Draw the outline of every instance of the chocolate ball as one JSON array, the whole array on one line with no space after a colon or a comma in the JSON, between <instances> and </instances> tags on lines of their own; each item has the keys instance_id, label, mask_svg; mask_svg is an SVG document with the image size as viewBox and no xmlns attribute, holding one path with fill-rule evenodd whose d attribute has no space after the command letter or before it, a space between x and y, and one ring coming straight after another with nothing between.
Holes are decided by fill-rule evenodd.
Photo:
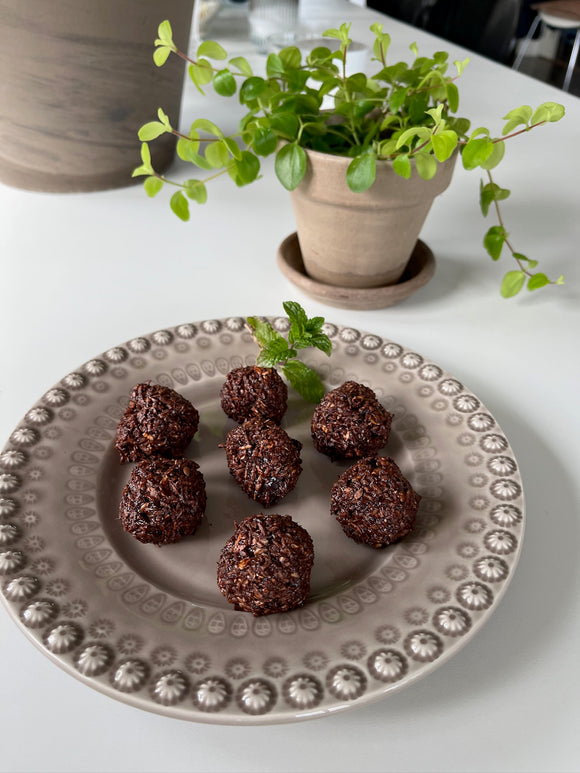
<instances>
[{"instance_id":1,"label":"chocolate ball","mask_svg":"<svg viewBox=\"0 0 580 773\"><path fill-rule=\"evenodd\" d=\"M199 422L199 413L187 399L169 387L153 384L149 381L134 386L128 405L117 427L115 446L120 455L121 462L136 461L156 456L167 458L176 458L182 456L198 428Z\"/></svg>"},{"instance_id":2,"label":"chocolate ball","mask_svg":"<svg viewBox=\"0 0 580 773\"><path fill-rule=\"evenodd\" d=\"M218 563L217 578L219 589L226 598L236 609L249 612L257 616L289 611L304 604L310 593L310 578L314 557L313 541L307 531L287 515L271 514L257 514L235 524L235 532L222 549Z\"/></svg>"},{"instance_id":3,"label":"chocolate ball","mask_svg":"<svg viewBox=\"0 0 580 773\"><path fill-rule=\"evenodd\" d=\"M324 396L314 412L311 423L311 432L314 445L317 450L334 460L365 457L377 453L387 442L390 432L392 416L378 401L372 389L353 381L347 381L341 386L333 390Z\"/></svg>"},{"instance_id":4,"label":"chocolate ball","mask_svg":"<svg viewBox=\"0 0 580 773\"><path fill-rule=\"evenodd\" d=\"M287 408L288 389L285 383L275 369L255 366L237 368L229 372L220 391L221 405L224 412L235 421L239 423L256 416L272 419L275 423L280 424Z\"/></svg>"},{"instance_id":5,"label":"chocolate ball","mask_svg":"<svg viewBox=\"0 0 580 773\"><path fill-rule=\"evenodd\" d=\"M228 467L233 477L244 492L251 498L266 507L270 507L282 499L295 487L302 469L300 454L302 443L289 437L285 431L271 420L254 417L231 430L228 434L224 445Z\"/></svg>"},{"instance_id":6,"label":"chocolate ball","mask_svg":"<svg viewBox=\"0 0 580 773\"><path fill-rule=\"evenodd\" d=\"M393 459L386 457L374 457L360 460L347 469L337 480L331 490L331 514L335 516L347 536L357 542L366 544L376 548L382 548L404 537L413 529L421 497L414 490Z\"/></svg>"},{"instance_id":7,"label":"chocolate ball","mask_svg":"<svg viewBox=\"0 0 580 773\"><path fill-rule=\"evenodd\" d=\"M124 529L141 542L159 545L177 542L184 537L194 534L202 519L206 505L206 493L204 479L196 463L185 458L175 459L164 459L159 457L142 461L135 466L123 491L120 504L119 516Z\"/></svg>"}]
</instances>

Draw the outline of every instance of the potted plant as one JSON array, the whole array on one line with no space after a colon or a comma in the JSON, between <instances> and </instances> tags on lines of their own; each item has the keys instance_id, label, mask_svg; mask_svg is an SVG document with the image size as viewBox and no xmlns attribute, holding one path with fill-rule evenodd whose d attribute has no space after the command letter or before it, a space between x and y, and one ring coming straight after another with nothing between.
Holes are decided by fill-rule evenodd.
<instances>
[{"instance_id":1,"label":"potted plant","mask_svg":"<svg viewBox=\"0 0 580 773\"><path fill-rule=\"evenodd\" d=\"M366 287L396 283L411 254L433 198L447 188L458 155L466 169L482 169L486 179L480 183L480 203L483 215L494 209L499 221L486 232L483 246L495 261L506 247L516 264L503 278L500 291L505 298L516 295L526 284L529 290L563 282L563 277L552 280L536 269L537 263L512 247L499 205L511 192L496 183L491 173L503 158L506 141L539 126L562 119L564 106L549 101L536 108L521 106L506 114L502 135L496 138L485 126L470 130L470 121L456 115L459 103L458 79L469 60L454 62L456 72L449 74L448 53L438 51L431 58L420 56L415 44L410 47L415 61L390 63L387 57L390 39L380 23L372 24L374 74L347 74L350 24L323 33L336 47L318 46L303 59L300 50L293 45L267 56L265 78L254 74L245 57L230 58L219 42L203 41L192 59L176 47L168 20L160 24L153 57L160 67L172 53L188 62L191 80L201 92L210 84L221 97L237 97L247 109L234 136L227 136L210 119L195 119L188 134L179 133L163 110L140 129L142 163L132 174L145 176L145 191L153 197L168 183L178 186L170 200L171 208L183 221L189 218L189 199L201 204L207 200L207 182L219 175L227 173L238 187L253 182L260 174L260 158L275 154L275 172L282 185L292 193L301 250L307 272L321 281L345 286ZM179 182L171 181L153 169L148 143L167 133L177 136L177 155L206 174ZM320 231L321 227L330 227L331 239ZM404 215L404 200L409 202L409 216ZM338 197L338 214L331 208ZM392 246L392 265L386 267ZM345 219L345 207L354 214ZM330 264L338 256L338 267Z\"/></svg>"}]
</instances>

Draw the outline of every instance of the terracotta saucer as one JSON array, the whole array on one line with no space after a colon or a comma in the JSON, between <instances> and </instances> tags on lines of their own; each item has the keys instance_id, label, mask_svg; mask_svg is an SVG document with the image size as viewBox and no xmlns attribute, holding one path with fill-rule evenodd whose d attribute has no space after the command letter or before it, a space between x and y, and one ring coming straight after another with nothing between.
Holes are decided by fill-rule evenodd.
<instances>
[{"instance_id":1,"label":"terracotta saucer","mask_svg":"<svg viewBox=\"0 0 580 773\"><path fill-rule=\"evenodd\" d=\"M278 266L284 275L307 295L325 304L339 308L361 310L380 309L396 304L408 297L429 282L435 272L435 258L429 247L422 241L418 240L405 270L399 282L394 285L365 289L334 286L322 283L311 278L305 272L296 231L283 240L278 249L277 256Z\"/></svg>"}]
</instances>

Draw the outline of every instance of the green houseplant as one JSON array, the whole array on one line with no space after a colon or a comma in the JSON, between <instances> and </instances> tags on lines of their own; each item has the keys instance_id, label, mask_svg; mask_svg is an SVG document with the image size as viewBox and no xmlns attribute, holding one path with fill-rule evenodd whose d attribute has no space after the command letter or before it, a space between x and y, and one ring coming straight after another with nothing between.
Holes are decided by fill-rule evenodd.
<instances>
[{"instance_id":1,"label":"green houseplant","mask_svg":"<svg viewBox=\"0 0 580 773\"><path fill-rule=\"evenodd\" d=\"M530 290L564 282L562 275L553 281L544 273L536 270L537 262L513 248L499 206L511 193L495 182L492 172L504 156L506 141L544 124L558 121L565 115L563 106L549 101L534 109L524 105L507 113L502 134L496 138L486 126L471 129L469 119L456 116L460 100L456 82L469 60L454 62L455 72L449 75L449 55L443 51L424 58L412 44L413 63L388 61L390 38L380 23L372 24L374 74L347 74L350 24L323 33L335 47L318 46L303 60L299 48L290 46L267 57L265 78L254 74L245 57L230 58L222 46L214 41L202 41L192 59L175 46L169 21L160 23L154 54L155 63L161 67L172 53L187 62L190 77L201 93L210 83L218 95L238 98L247 109L234 136L227 136L210 119L195 119L188 134L180 133L160 107L157 119L140 127L141 162L132 175L145 175L144 188L153 197L166 185L177 187L170 199L171 208L181 220L189 219L189 202L206 203L208 181L227 173L238 187L249 184L260 176L260 158L275 154L275 173L287 191L299 190L308 176L316 155L343 159L345 185L353 195L370 192L383 168L400 180L431 183L460 156L465 169L481 169L484 177L480 183L480 205L484 217L493 209L498 221L485 233L484 247L493 260L498 260L505 247L516 263L504 276L500 291L505 298L516 295L525 285ZM148 143L167 133L177 136L177 155L204 173L182 182L171 181L153 169Z\"/></svg>"}]
</instances>

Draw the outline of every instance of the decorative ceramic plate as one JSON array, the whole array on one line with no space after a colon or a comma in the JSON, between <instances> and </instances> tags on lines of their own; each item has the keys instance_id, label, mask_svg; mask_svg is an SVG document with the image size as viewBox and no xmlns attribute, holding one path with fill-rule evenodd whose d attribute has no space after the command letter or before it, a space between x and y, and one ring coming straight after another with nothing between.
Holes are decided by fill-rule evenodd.
<instances>
[{"instance_id":1,"label":"decorative ceramic plate","mask_svg":"<svg viewBox=\"0 0 580 773\"><path fill-rule=\"evenodd\" d=\"M311 596L305 606L290 613L255 618L228 605L216 586L216 564L221 548L233 532L233 522L262 509L240 491L228 471L221 443L233 424L220 410L218 393L227 371L255 361L257 349L241 318L187 324L134 339L85 363L43 396L14 431L0 456L0 576L3 600L22 631L57 664L88 685L136 707L187 720L216 723L258 724L306 719L374 701L409 684L450 658L488 620L513 574L521 546L524 519L522 487L515 457L500 427L480 401L459 382L423 356L377 336L329 324L325 328L335 347L330 359L318 352L305 358L320 371L329 390L352 378L370 386L395 418L385 454L393 457L422 498L416 528L407 539L378 551L350 541L329 512L329 489L347 465L331 462L313 449L308 430L313 407L293 396L282 426L302 443L303 472L296 488L272 511L290 515L310 532L316 547ZM199 463L207 485L208 506L203 523L194 536L164 547L141 544L121 529L117 514L120 497L132 465L121 465L113 445L116 427L134 384L149 379L172 387L190 399L200 412L200 428L187 453ZM278 330L288 329L286 318L271 320Z\"/></svg>"}]
</instances>

